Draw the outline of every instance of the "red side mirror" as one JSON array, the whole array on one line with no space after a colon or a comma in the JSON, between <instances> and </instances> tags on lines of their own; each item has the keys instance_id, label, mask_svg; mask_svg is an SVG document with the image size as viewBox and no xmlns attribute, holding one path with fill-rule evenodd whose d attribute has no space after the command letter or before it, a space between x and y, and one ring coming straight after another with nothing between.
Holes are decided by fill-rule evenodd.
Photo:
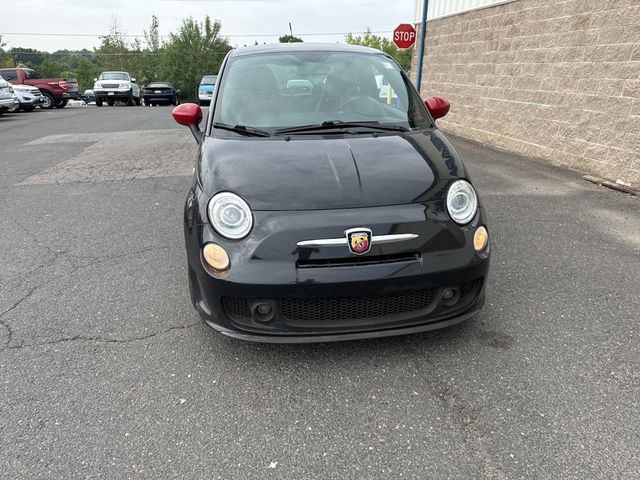
<instances>
[{"instance_id":1,"label":"red side mirror","mask_svg":"<svg viewBox=\"0 0 640 480\"><path fill-rule=\"evenodd\" d=\"M443 117L449 112L450 108L450 103L446 100L440 97L433 96L428 98L425 102L427 108L435 120L436 119Z\"/></svg>"},{"instance_id":2,"label":"red side mirror","mask_svg":"<svg viewBox=\"0 0 640 480\"><path fill-rule=\"evenodd\" d=\"M173 117L176 122L182 125L189 126L197 126L201 123L203 115L202 110L199 106L193 103L186 103L178 106L173 109L172 114Z\"/></svg>"}]
</instances>

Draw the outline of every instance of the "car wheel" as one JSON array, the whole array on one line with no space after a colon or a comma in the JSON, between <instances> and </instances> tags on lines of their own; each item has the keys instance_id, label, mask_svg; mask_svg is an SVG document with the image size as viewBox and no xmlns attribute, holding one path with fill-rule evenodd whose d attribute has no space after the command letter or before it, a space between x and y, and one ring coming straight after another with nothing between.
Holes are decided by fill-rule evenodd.
<instances>
[{"instance_id":1,"label":"car wheel","mask_svg":"<svg viewBox=\"0 0 640 480\"><path fill-rule=\"evenodd\" d=\"M41 108L46 109L50 109L54 108L55 104L55 100L52 94L46 91L42 91L44 92L41 92L44 98L44 102L41 106Z\"/></svg>"},{"instance_id":2,"label":"car wheel","mask_svg":"<svg viewBox=\"0 0 640 480\"><path fill-rule=\"evenodd\" d=\"M142 102L140 97L135 97L134 99L136 107L137 106L141 106Z\"/></svg>"},{"instance_id":3,"label":"car wheel","mask_svg":"<svg viewBox=\"0 0 640 480\"><path fill-rule=\"evenodd\" d=\"M55 108L63 108L67 105L68 101L68 99L64 99L55 102Z\"/></svg>"},{"instance_id":4,"label":"car wheel","mask_svg":"<svg viewBox=\"0 0 640 480\"><path fill-rule=\"evenodd\" d=\"M177 97L173 97L172 102L171 100L171 105L176 106L178 105Z\"/></svg>"},{"instance_id":5,"label":"car wheel","mask_svg":"<svg viewBox=\"0 0 640 480\"><path fill-rule=\"evenodd\" d=\"M96 98L95 102L97 107L102 107L103 105L102 99L100 99Z\"/></svg>"},{"instance_id":6,"label":"car wheel","mask_svg":"<svg viewBox=\"0 0 640 480\"><path fill-rule=\"evenodd\" d=\"M127 102L126 101L127 106L134 106L135 104L135 100L133 96L134 95L132 95L128 97Z\"/></svg>"}]
</instances>

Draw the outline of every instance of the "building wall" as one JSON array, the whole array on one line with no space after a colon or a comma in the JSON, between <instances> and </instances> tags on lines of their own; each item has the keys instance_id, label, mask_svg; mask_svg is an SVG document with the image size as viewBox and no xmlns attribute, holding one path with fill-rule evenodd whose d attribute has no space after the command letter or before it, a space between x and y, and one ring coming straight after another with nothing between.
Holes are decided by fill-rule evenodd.
<instances>
[{"instance_id":1,"label":"building wall","mask_svg":"<svg viewBox=\"0 0 640 480\"><path fill-rule=\"evenodd\" d=\"M433 19L460 13L465 11L469 11L495 4L504 3L516 0L430 0L428 4L428 11L427 9L428 18ZM415 0L415 22L421 22L422 8L424 4L424 0Z\"/></svg>"},{"instance_id":2,"label":"building wall","mask_svg":"<svg viewBox=\"0 0 640 480\"><path fill-rule=\"evenodd\" d=\"M437 122L444 130L514 152L533 156L612 180L619 180L640 189L640 0L517 0L511 2L429 21L421 90L422 97L435 95L447 98L452 104L450 114ZM412 71L417 72L417 47L414 54Z\"/></svg>"}]
</instances>

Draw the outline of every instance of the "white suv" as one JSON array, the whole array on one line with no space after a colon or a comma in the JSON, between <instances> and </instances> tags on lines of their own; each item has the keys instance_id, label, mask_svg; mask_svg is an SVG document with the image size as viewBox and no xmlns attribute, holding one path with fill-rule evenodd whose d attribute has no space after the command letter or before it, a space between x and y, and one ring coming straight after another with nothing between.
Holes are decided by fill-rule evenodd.
<instances>
[{"instance_id":1,"label":"white suv","mask_svg":"<svg viewBox=\"0 0 640 480\"><path fill-rule=\"evenodd\" d=\"M127 72L119 72L111 71L101 73L97 79L94 79L94 92L97 106L101 107L105 101L112 107L116 101L123 101L132 106L141 104L140 97L140 89L136 82L136 79L131 77Z\"/></svg>"}]
</instances>

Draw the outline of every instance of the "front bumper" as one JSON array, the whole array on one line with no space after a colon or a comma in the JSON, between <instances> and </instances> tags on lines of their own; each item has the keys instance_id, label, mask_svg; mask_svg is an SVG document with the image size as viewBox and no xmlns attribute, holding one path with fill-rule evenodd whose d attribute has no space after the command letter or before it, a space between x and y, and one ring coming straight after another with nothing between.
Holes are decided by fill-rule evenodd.
<instances>
[{"instance_id":1,"label":"front bumper","mask_svg":"<svg viewBox=\"0 0 640 480\"><path fill-rule=\"evenodd\" d=\"M122 100L129 99L133 94L131 89L123 90L94 90L94 95L96 99L105 100L113 99L114 100Z\"/></svg>"},{"instance_id":2,"label":"front bumper","mask_svg":"<svg viewBox=\"0 0 640 480\"><path fill-rule=\"evenodd\" d=\"M25 95L21 96L18 96L18 100L21 107L39 106L45 103L45 98L41 95L36 96L34 95Z\"/></svg>"},{"instance_id":3,"label":"front bumper","mask_svg":"<svg viewBox=\"0 0 640 480\"><path fill-rule=\"evenodd\" d=\"M419 204L336 212L283 212L280 221L290 227L285 236L264 234L278 231L277 226L269 223L270 213L256 220L256 227L247 240L223 242L207 224L190 224L190 209L188 201L185 220L185 236L193 305L207 324L225 335L244 340L275 343L321 342L370 338L408 334L446 327L470 318L479 312L485 302L485 288L489 267L490 244L482 257L471 248L474 229L485 221L481 210L471 225L461 228L442 223L424 221L424 209ZM420 238L401 244L374 245L369 254L359 257L344 257L342 248L298 248L287 244L286 235L309 228L299 216L307 215L316 232L334 229L328 225L338 223L338 231L343 229L335 217L359 218L379 234L391 233L380 220L380 211L389 218L416 218L416 222L404 223L402 229L420 234ZM219 243L231 254L231 270L221 273L215 272L202 260L202 245L212 241ZM447 288L457 292L454 303L444 298ZM258 311L261 304L269 307L269 314L265 316ZM454 236L446 236L452 228L458 229ZM393 225L390 231L398 233L398 225ZM258 218L266 212L254 212Z\"/></svg>"},{"instance_id":4,"label":"front bumper","mask_svg":"<svg viewBox=\"0 0 640 480\"><path fill-rule=\"evenodd\" d=\"M200 101L211 101L213 97L213 93L199 93L198 97Z\"/></svg>"},{"instance_id":5,"label":"front bumper","mask_svg":"<svg viewBox=\"0 0 640 480\"><path fill-rule=\"evenodd\" d=\"M11 110L19 106L19 102L15 96L7 96L3 98L0 98L0 111L4 112L10 110Z\"/></svg>"}]
</instances>

